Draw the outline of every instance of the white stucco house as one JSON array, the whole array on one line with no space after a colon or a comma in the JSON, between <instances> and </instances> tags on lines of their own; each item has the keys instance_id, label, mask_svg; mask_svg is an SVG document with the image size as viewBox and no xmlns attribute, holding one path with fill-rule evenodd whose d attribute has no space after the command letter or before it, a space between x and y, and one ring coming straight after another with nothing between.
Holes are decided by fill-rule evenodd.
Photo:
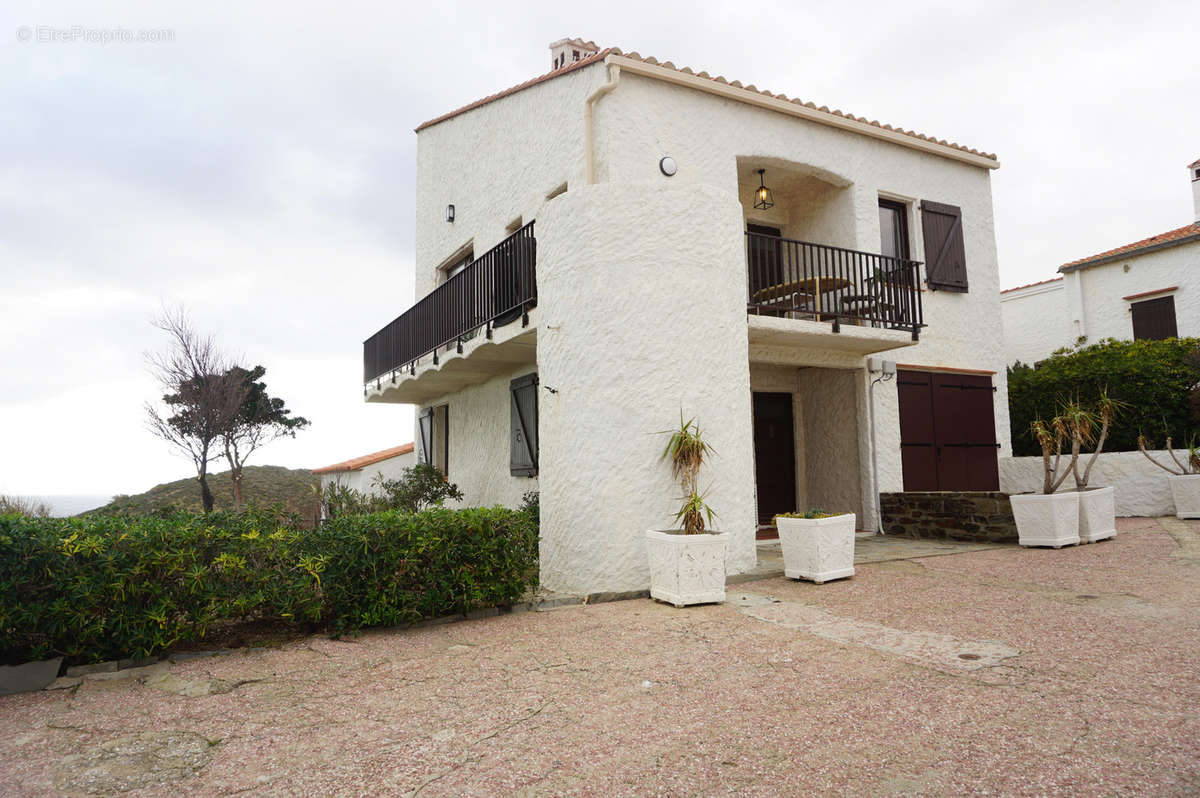
<instances>
[{"instance_id":1,"label":"white stucco house","mask_svg":"<svg viewBox=\"0 0 1200 798\"><path fill-rule=\"evenodd\" d=\"M1108 338L1127 340L1200 336L1200 159L1187 166L1192 189L1194 222L1178 228L1062 265L1056 277L1000 292L1007 362L1035 363L1057 350L1080 342L1093 343Z\"/></svg>"},{"instance_id":2,"label":"white stucco house","mask_svg":"<svg viewBox=\"0 0 1200 798\"><path fill-rule=\"evenodd\" d=\"M777 513L815 506L855 512L863 529L876 529L875 495L880 491L997 489L997 453L1007 453L1009 432L990 174L999 164L994 155L652 58L574 39L551 44L552 71L418 126L415 304L364 342L364 395L367 401L415 405L417 456L440 467L465 492L465 503L517 505L528 490L541 491L541 583L552 590L577 593L644 589L649 583L643 532L672 526L679 491L660 459L664 430L695 416L717 454L701 477L721 530L730 532L729 574L756 566L756 531ZM885 368L881 359L898 364L898 377L872 385Z\"/></svg>"},{"instance_id":3,"label":"white stucco house","mask_svg":"<svg viewBox=\"0 0 1200 798\"><path fill-rule=\"evenodd\" d=\"M375 485L377 479L399 479L403 474L404 470L417 464L413 442L405 444L354 458L331 465L313 469L313 473L320 477L322 491L331 484L338 484L368 494L377 492Z\"/></svg>"}]
</instances>

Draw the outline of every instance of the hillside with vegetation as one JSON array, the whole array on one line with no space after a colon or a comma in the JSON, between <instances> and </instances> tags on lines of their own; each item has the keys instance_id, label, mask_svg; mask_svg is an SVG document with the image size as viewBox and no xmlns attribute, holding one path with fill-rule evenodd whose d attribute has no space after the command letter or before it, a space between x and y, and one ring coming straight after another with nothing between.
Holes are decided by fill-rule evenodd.
<instances>
[{"instance_id":1,"label":"hillside with vegetation","mask_svg":"<svg viewBox=\"0 0 1200 798\"><path fill-rule=\"evenodd\" d=\"M279 466L246 466L244 472L244 494L248 506L265 508L280 504L288 511L311 517L318 501L319 478L306 469L290 469ZM122 513L148 514L173 509L201 512L202 506L201 490L196 478L190 477L158 485L141 494L116 496L109 504L81 515L110 515ZM208 479L215 498L215 510L233 509L233 488L230 472L226 471L209 475Z\"/></svg>"}]
</instances>

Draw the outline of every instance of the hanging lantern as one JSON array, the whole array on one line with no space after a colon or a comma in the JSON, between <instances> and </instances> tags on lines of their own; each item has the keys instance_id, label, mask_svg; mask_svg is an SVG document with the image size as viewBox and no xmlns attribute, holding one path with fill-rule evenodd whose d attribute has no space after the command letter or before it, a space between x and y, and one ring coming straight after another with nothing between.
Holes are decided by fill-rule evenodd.
<instances>
[{"instance_id":1,"label":"hanging lantern","mask_svg":"<svg viewBox=\"0 0 1200 798\"><path fill-rule=\"evenodd\" d=\"M753 207L762 210L767 210L774 206L773 198L771 190L765 186L764 179L765 169L756 170L760 177L760 186L755 192L755 201Z\"/></svg>"}]
</instances>

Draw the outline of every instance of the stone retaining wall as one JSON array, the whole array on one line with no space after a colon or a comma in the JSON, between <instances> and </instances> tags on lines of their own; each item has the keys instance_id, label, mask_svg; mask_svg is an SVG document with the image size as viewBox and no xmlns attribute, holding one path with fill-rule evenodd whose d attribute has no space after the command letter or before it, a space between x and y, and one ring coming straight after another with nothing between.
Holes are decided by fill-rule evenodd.
<instances>
[{"instance_id":1,"label":"stone retaining wall","mask_svg":"<svg viewBox=\"0 0 1200 798\"><path fill-rule=\"evenodd\" d=\"M1018 535L1007 494L999 492L906 492L902 493L884 493L879 496L885 533L912 538L998 543L1017 543Z\"/></svg>"}]
</instances>

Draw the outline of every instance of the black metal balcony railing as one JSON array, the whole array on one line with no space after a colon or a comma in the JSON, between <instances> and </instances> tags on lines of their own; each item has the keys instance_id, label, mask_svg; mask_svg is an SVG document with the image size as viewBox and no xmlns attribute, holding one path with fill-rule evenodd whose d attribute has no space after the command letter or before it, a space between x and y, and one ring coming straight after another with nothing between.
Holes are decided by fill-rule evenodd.
<instances>
[{"instance_id":1,"label":"black metal balcony railing","mask_svg":"<svg viewBox=\"0 0 1200 798\"><path fill-rule=\"evenodd\" d=\"M454 344L462 352L462 342L485 326L487 338L491 338L493 328L520 319L528 325L528 310L537 304L536 271L536 240L533 220L451 277L407 311L364 342L364 382L369 382L389 373L403 369L414 369L418 359L432 353L436 364L439 350Z\"/></svg>"},{"instance_id":2,"label":"black metal balcony railing","mask_svg":"<svg viewBox=\"0 0 1200 798\"><path fill-rule=\"evenodd\" d=\"M831 321L833 332L839 332L841 322L910 331L915 341L923 324L919 277L920 262L756 233L746 232L749 292L747 312L781 317Z\"/></svg>"}]
</instances>

